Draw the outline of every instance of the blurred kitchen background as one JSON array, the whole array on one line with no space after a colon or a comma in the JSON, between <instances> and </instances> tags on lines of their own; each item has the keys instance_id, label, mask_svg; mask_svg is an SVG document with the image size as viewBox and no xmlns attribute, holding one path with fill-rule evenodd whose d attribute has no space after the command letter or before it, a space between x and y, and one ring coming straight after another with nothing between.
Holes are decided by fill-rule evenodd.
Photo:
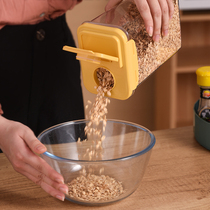
<instances>
[{"instance_id":1,"label":"blurred kitchen background","mask_svg":"<svg viewBox=\"0 0 210 210\"><path fill-rule=\"evenodd\" d=\"M145 81L137 87L134 94L128 99L124 101L113 99L108 107L108 119L118 119L133 122L144 126L151 130L165 129L193 125L193 107L195 103L199 98L199 87L197 86L195 70L202 66L210 65L210 0L180 0L181 33L182 35L182 48ZM83 2L76 6L74 9L67 12L67 21L72 32L77 45L77 37L76 32L78 27L85 21L89 21L103 13L108 0L83 0ZM87 104L87 100L94 101L95 95L87 91L82 83L83 87L84 103Z\"/></svg>"}]
</instances>

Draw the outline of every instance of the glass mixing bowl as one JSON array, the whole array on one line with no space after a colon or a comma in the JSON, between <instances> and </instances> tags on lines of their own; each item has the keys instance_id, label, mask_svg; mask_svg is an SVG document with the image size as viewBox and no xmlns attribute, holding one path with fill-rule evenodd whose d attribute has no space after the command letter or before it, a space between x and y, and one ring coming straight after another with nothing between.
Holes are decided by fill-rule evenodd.
<instances>
[{"instance_id":1,"label":"glass mixing bowl","mask_svg":"<svg viewBox=\"0 0 210 210\"><path fill-rule=\"evenodd\" d=\"M97 147L96 141L93 136L85 134L84 129L89 121L87 120L80 120L76 121L72 121L54 126L42 132L37 138L47 147L47 152L41 155L46 162L64 177L64 182L67 184L76 178L83 175L92 174L99 176L104 175L113 178L121 183L124 190L122 194L116 197L106 200L82 200L79 198L66 195L66 199L73 202L84 205L100 205L109 204L124 199L133 193L138 187L142 179L151 154L152 149L155 144L155 136L146 128L133 123L115 120L107 120L106 128L102 135L106 136L105 137L100 148ZM94 151L99 153L90 159L89 153L91 148Z\"/></svg>"}]
</instances>

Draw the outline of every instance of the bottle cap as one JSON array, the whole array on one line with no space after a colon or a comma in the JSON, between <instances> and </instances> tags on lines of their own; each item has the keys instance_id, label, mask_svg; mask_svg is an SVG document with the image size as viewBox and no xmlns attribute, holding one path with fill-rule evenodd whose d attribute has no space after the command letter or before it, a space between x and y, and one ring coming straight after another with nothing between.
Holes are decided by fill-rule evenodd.
<instances>
[{"instance_id":1,"label":"bottle cap","mask_svg":"<svg viewBox=\"0 0 210 210\"><path fill-rule=\"evenodd\" d=\"M203 66L205 67L201 67L196 70L197 78L197 84L200 86L210 86L210 66Z\"/></svg>"}]
</instances>

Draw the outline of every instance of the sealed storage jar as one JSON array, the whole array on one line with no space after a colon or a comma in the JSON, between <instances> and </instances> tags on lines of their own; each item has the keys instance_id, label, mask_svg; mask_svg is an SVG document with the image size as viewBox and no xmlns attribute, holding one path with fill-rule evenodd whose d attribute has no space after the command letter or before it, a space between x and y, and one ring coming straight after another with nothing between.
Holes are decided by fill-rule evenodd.
<instances>
[{"instance_id":1,"label":"sealed storage jar","mask_svg":"<svg viewBox=\"0 0 210 210\"><path fill-rule=\"evenodd\" d=\"M177 0L174 1L175 11L172 19L169 24L169 34L166 36L161 38L159 42L154 42L146 31L144 22L133 0L123 0L120 4L108 11L100 15L91 21L84 22L77 30L78 44L78 48L66 46L62 49L72 52L77 53L77 59L81 61L81 65L83 80L86 89L93 93L97 93L95 86L99 86L99 82L97 78L97 71L101 68L108 70L114 78L114 84L111 91L111 97L114 98L124 100L130 97L139 84L141 83L162 64L175 53L176 53L181 46L181 42L180 23L178 3Z\"/></svg>"}]
</instances>

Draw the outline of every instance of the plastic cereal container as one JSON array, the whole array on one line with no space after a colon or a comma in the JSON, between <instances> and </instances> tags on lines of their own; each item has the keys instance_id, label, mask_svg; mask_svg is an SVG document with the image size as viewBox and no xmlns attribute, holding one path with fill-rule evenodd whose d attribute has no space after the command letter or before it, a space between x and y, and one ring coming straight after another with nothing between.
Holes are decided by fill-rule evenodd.
<instances>
[{"instance_id":1,"label":"plastic cereal container","mask_svg":"<svg viewBox=\"0 0 210 210\"><path fill-rule=\"evenodd\" d=\"M90 92L97 93L94 87L98 85L97 70L101 68L108 70L112 75L114 79L114 85L111 91L111 97L114 98L124 100L130 97L139 84L141 83L169 58L180 49L181 45L180 20L178 4L177 0L174 2L175 9L173 17L170 22L169 27L169 33L166 37L162 37L159 42L153 42L152 37L150 37L146 31L143 20L133 0L125 0L117 6L93 19L94 20L85 22L77 29L78 44L79 44L78 48L73 48L65 45L63 49L77 54L77 59L81 61L81 66L84 85Z\"/></svg>"}]
</instances>

